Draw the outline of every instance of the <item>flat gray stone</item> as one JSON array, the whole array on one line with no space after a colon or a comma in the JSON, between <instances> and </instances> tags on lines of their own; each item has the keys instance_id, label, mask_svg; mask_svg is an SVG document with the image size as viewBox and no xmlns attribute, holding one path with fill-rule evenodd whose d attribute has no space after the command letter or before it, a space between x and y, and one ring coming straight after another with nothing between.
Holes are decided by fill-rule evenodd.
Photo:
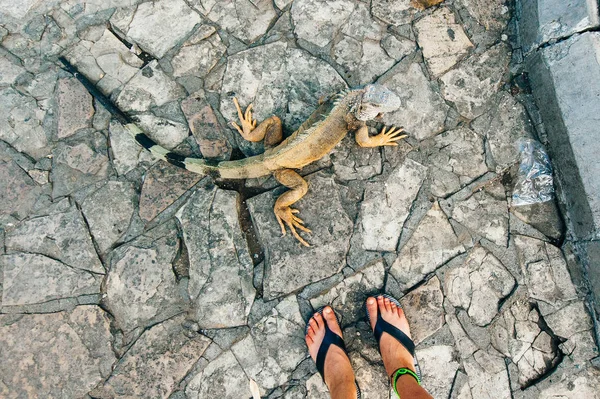
<instances>
[{"instance_id":1,"label":"flat gray stone","mask_svg":"<svg viewBox=\"0 0 600 399\"><path fill-rule=\"evenodd\" d=\"M131 78L120 93L116 100L117 106L124 111L145 111L154 106L160 106L170 101L178 99L183 97L185 93L182 87L168 77L158 66L157 61L152 61Z\"/></svg>"},{"instance_id":2,"label":"flat gray stone","mask_svg":"<svg viewBox=\"0 0 600 399\"><path fill-rule=\"evenodd\" d=\"M110 319L99 306L78 306L72 311L47 314L23 315L16 320L10 315L0 315L0 343L3 349L0 353L0 372L3 376L0 391L4 397L10 398L25 397L83 397L93 388L110 374L113 363L117 360L111 348L112 337L110 331ZM51 351L47 345L52 342Z\"/></svg>"},{"instance_id":3,"label":"flat gray stone","mask_svg":"<svg viewBox=\"0 0 600 399\"><path fill-rule=\"evenodd\" d=\"M235 399L251 395L248 378L231 351L226 351L206 365L201 371L194 376L188 384L185 392L187 398L193 399L214 398Z\"/></svg>"},{"instance_id":4,"label":"flat gray stone","mask_svg":"<svg viewBox=\"0 0 600 399\"><path fill-rule=\"evenodd\" d=\"M416 356L419 360L422 376L422 385L432 397L439 398L448 398L451 390L456 373L460 365L456 358L454 347L447 345L436 345L416 349Z\"/></svg>"},{"instance_id":5,"label":"flat gray stone","mask_svg":"<svg viewBox=\"0 0 600 399\"><path fill-rule=\"evenodd\" d=\"M25 71L21 66L14 62L12 62L7 57L3 55L0 59L0 85L5 86L12 85L15 81L18 76Z\"/></svg>"},{"instance_id":6,"label":"flat gray stone","mask_svg":"<svg viewBox=\"0 0 600 399\"><path fill-rule=\"evenodd\" d=\"M491 349L489 353L482 350L475 352L473 356L463 362L464 367L469 379L469 384L473 398L498 399L512 399L508 375L504 360L499 353Z\"/></svg>"},{"instance_id":7,"label":"flat gray stone","mask_svg":"<svg viewBox=\"0 0 600 399\"><path fill-rule=\"evenodd\" d=\"M446 216L436 202L428 212L412 235L400 251L390 270L390 274L396 281L403 292L423 280L425 276L438 268L456 255L465 252L465 248L459 241Z\"/></svg>"},{"instance_id":8,"label":"flat gray stone","mask_svg":"<svg viewBox=\"0 0 600 399\"><path fill-rule=\"evenodd\" d=\"M125 34L142 48L158 58L162 58L166 52L172 48L181 41L191 32L195 25L201 22L200 16L196 13L182 0L160 0L150 3L143 3L138 6L127 28L123 30Z\"/></svg>"},{"instance_id":9,"label":"flat gray stone","mask_svg":"<svg viewBox=\"0 0 600 399\"><path fill-rule=\"evenodd\" d=\"M597 387L600 383L600 371L591 367L587 367L582 370L577 370L573 365L566 361L559 366L557 371L553 374L552 378L545 379L521 392L516 392L515 399L525 399L540 398L547 399L561 397L570 399L583 398L591 398L596 399L599 397Z\"/></svg>"},{"instance_id":10,"label":"flat gray stone","mask_svg":"<svg viewBox=\"0 0 600 399\"><path fill-rule=\"evenodd\" d=\"M181 312L183 305L183 299L178 286L172 264L178 252L179 246L176 230L169 234L156 239L145 236L139 238L114 250L110 258L110 268L105 283L106 294L103 299L106 306L114 317L117 325L124 333L127 341L134 333Z\"/></svg>"},{"instance_id":11,"label":"flat gray stone","mask_svg":"<svg viewBox=\"0 0 600 399\"><path fill-rule=\"evenodd\" d=\"M459 0L458 3L465 8L472 17L488 32L497 37L502 32L506 29L506 26L511 16L510 10L503 0ZM532 5L528 3L525 8L528 8Z\"/></svg>"},{"instance_id":12,"label":"flat gray stone","mask_svg":"<svg viewBox=\"0 0 600 399\"><path fill-rule=\"evenodd\" d=\"M285 298L266 316L257 323L251 327L250 334L246 337L232 346L231 350L242 367L247 376L254 379L263 390L271 389L281 385L290 379L291 374L297 367L300 362L306 358L306 345L304 339L304 327L305 323L300 314L298 304L294 295Z\"/></svg>"},{"instance_id":13,"label":"flat gray stone","mask_svg":"<svg viewBox=\"0 0 600 399\"><path fill-rule=\"evenodd\" d=\"M311 283L331 276L340 271L345 264L345 259L353 226L352 222L345 212L340 199L340 187L333 179L322 174L315 174L307 177L309 188L308 194L292 206L300 211L299 215L313 232L311 235L301 232L311 245L310 249L303 246L288 232L282 237L280 227L273 212L274 203L279 194L268 192L252 198L247 202L258 236L262 243L265 253L265 267L264 294L265 298L271 299L294 291Z\"/></svg>"},{"instance_id":14,"label":"flat gray stone","mask_svg":"<svg viewBox=\"0 0 600 399\"><path fill-rule=\"evenodd\" d=\"M438 197L444 197L458 190L484 174L488 171L485 161L485 155L483 138L468 128L460 127L434 137L434 146L430 151L429 157L432 179L431 193Z\"/></svg>"},{"instance_id":15,"label":"flat gray stone","mask_svg":"<svg viewBox=\"0 0 600 399\"><path fill-rule=\"evenodd\" d=\"M105 270L98 258L84 220L80 212L72 206L69 211L31 219L23 222L6 232L5 243L7 251L17 251L44 255L61 262L73 268L100 274L104 274Z\"/></svg>"},{"instance_id":16,"label":"flat gray stone","mask_svg":"<svg viewBox=\"0 0 600 399\"><path fill-rule=\"evenodd\" d=\"M529 205L512 206L509 211L520 220L532 226L547 237L558 241L563 235L565 230L565 226L556 201L548 201Z\"/></svg>"},{"instance_id":17,"label":"flat gray stone","mask_svg":"<svg viewBox=\"0 0 600 399\"><path fill-rule=\"evenodd\" d=\"M2 306L18 306L36 304L58 299L69 298L85 295L98 294L100 290L101 276L79 269L73 268L48 257L41 255L22 253L13 254L0 256L0 268L3 272Z\"/></svg>"},{"instance_id":18,"label":"flat gray stone","mask_svg":"<svg viewBox=\"0 0 600 399\"><path fill-rule=\"evenodd\" d=\"M136 115L136 117L139 127L151 138L160 145L167 149L172 150L184 141L188 136L188 128L185 124L150 114Z\"/></svg>"},{"instance_id":19,"label":"flat gray stone","mask_svg":"<svg viewBox=\"0 0 600 399\"><path fill-rule=\"evenodd\" d=\"M515 279L495 256L480 246L476 246L471 252L463 265L449 270L445 273L444 290L448 298L454 307L459 307L467 310L474 323L481 326L487 326L497 314L500 301L510 294L516 283Z\"/></svg>"},{"instance_id":20,"label":"flat gray stone","mask_svg":"<svg viewBox=\"0 0 600 399\"><path fill-rule=\"evenodd\" d=\"M472 119L484 113L490 106L490 101L499 89L510 60L509 48L506 44L500 43L481 54L474 54L460 63L456 68L439 77L442 83L442 94L445 99L453 103L460 114L468 119Z\"/></svg>"},{"instance_id":21,"label":"flat gray stone","mask_svg":"<svg viewBox=\"0 0 600 399\"><path fill-rule=\"evenodd\" d=\"M175 391L179 384L192 368L211 342L207 337L197 334L191 338L184 335L185 330L182 326L184 316L178 316L154 326L144 332L131 348L127 351L103 386L93 391L94 397L105 398L138 397L169 397Z\"/></svg>"},{"instance_id":22,"label":"flat gray stone","mask_svg":"<svg viewBox=\"0 0 600 399\"><path fill-rule=\"evenodd\" d=\"M19 165L11 160L7 162L0 161L0 214L4 216L11 215L18 219L22 219L26 217L32 209L37 199L41 192L41 188L37 185L25 171L18 166Z\"/></svg>"},{"instance_id":23,"label":"flat gray stone","mask_svg":"<svg viewBox=\"0 0 600 399\"><path fill-rule=\"evenodd\" d=\"M140 161L145 160L151 163L160 161L151 155L150 153L141 147L128 131L126 131L120 123L113 120L109 126L109 135L111 150L113 156L111 160L113 166L119 175L125 175L136 167Z\"/></svg>"},{"instance_id":24,"label":"flat gray stone","mask_svg":"<svg viewBox=\"0 0 600 399\"><path fill-rule=\"evenodd\" d=\"M332 162L334 172L337 178L345 181L360 180L366 180L382 173L382 155L378 148L364 148L357 145L353 134L348 134L337 147L336 146L329 156Z\"/></svg>"},{"instance_id":25,"label":"flat gray stone","mask_svg":"<svg viewBox=\"0 0 600 399\"><path fill-rule=\"evenodd\" d=\"M365 189L365 196L360 209L359 221L362 232L364 250L381 251L395 251L404 222L408 216L412 205L427 175L426 167L410 159L406 159L404 163L393 170L383 183L368 183Z\"/></svg>"},{"instance_id":26,"label":"flat gray stone","mask_svg":"<svg viewBox=\"0 0 600 399\"><path fill-rule=\"evenodd\" d=\"M449 107L441 97L436 83L430 82L424 74L421 65L410 60L406 62L402 61L394 70L378 81L397 94L401 100L401 106L397 111L384 115L383 120L386 125L403 126L406 130L407 134L419 140L434 136L444 130L444 125Z\"/></svg>"},{"instance_id":27,"label":"flat gray stone","mask_svg":"<svg viewBox=\"0 0 600 399\"><path fill-rule=\"evenodd\" d=\"M415 3L411 0L398 0L394 1L382 0L374 0L371 5L371 9L374 16L389 24L400 26L409 23L410 23L419 10L419 9L415 7Z\"/></svg>"},{"instance_id":28,"label":"flat gray stone","mask_svg":"<svg viewBox=\"0 0 600 399\"><path fill-rule=\"evenodd\" d=\"M57 93L58 114L57 127L58 131L57 135L59 139L71 136L81 129L91 126L91 121L95 111L92 101L92 96L76 78L66 78L58 80Z\"/></svg>"},{"instance_id":29,"label":"flat gray stone","mask_svg":"<svg viewBox=\"0 0 600 399\"><path fill-rule=\"evenodd\" d=\"M417 345L435 333L445 324L443 306L442 307L444 297L440 285L440 280L435 276L421 286L405 295L400 301L410 325L411 336L413 340Z\"/></svg>"},{"instance_id":30,"label":"flat gray stone","mask_svg":"<svg viewBox=\"0 0 600 399\"><path fill-rule=\"evenodd\" d=\"M460 24L456 23L455 16L449 8L441 7L436 10L431 14L426 16L415 23L415 28L417 35L417 41L423 52L423 56L429 69L434 77L439 76L454 66L458 61L466 56L469 50L473 45L465 33Z\"/></svg>"},{"instance_id":31,"label":"flat gray stone","mask_svg":"<svg viewBox=\"0 0 600 399\"><path fill-rule=\"evenodd\" d=\"M255 290L252 283L253 269L252 259L242 232L237 210L239 199L239 193L219 189L211 185L198 188L177 214L183 233L190 263L188 292L193 305L192 316L202 329L232 327L245 325L255 296Z\"/></svg>"},{"instance_id":32,"label":"flat gray stone","mask_svg":"<svg viewBox=\"0 0 600 399\"><path fill-rule=\"evenodd\" d=\"M292 3L291 14L295 27L294 31L297 37L315 45L321 47L327 46L346 23L355 8L355 3L349 0L336 0L323 3L316 0L297 0Z\"/></svg>"},{"instance_id":33,"label":"flat gray stone","mask_svg":"<svg viewBox=\"0 0 600 399\"><path fill-rule=\"evenodd\" d=\"M212 36L196 44L192 44L182 47L172 61L173 71L174 76L178 77L182 76L191 75L198 77L203 77L209 73L226 51L226 47L222 42L220 38L217 34L213 34Z\"/></svg>"},{"instance_id":34,"label":"flat gray stone","mask_svg":"<svg viewBox=\"0 0 600 399\"><path fill-rule=\"evenodd\" d=\"M370 399L383 398L388 396L390 391L388 379L382 366L378 364L374 364L356 352L354 351L350 353L350 358L355 374L356 380L361 390L361 398ZM328 394L325 398L331 398Z\"/></svg>"},{"instance_id":35,"label":"flat gray stone","mask_svg":"<svg viewBox=\"0 0 600 399\"><path fill-rule=\"evenodd\" d=\"M331 396L327 387L319 373L315 373L306 381L306 385L307 397L318 399L330 399Z\"/></svg>"}]
</instances>

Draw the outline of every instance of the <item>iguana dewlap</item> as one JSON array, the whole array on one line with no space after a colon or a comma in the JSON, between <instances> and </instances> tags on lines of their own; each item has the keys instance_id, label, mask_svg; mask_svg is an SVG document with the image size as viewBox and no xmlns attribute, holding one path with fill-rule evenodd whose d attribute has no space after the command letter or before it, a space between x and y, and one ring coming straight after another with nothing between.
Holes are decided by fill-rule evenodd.
<instances>
[{"instance_id":1,"label":"iguana dewlap","mask_svg":"<svg viewBox=\"0 0 600 399\"><path fill-rule=\"evenodd\" d=\"M246 140L254 142L264 140L265 153L241 160L216 162L204 159L188 158L172 152L160 146L150 138L68 62L61 58L61 62L77 77L97 100L131 133L138 143L158 157L174 165L202 175L209 175L216 179L237 179L254 178L272 174L278 182L290 189L277 199L273 210L285 236L286 224L296 239L306 246L310 245L297 233L296 228L306 232L311 232L297 215L299 211L290 207L307 193L308 187L307 182L293 169L299 169L327 155L346 135L350 131L354 131L357 144L362 147L395 146L397 141L405 137L400 135L403 130L393 127L389 131L384 127L379 135L370 136L365 122L374 118L383 113L393 111L400 107L400 100L394 93L379 85L368 85L362 88L345 91L330 98L319 106L303 124L289 137L282 141L282 127L280 119L276 115L266 119L259 124L252 118L252 103L243 114L236 98L234 101L241 124L231 123Z\"/></svg>"}]
</instances>

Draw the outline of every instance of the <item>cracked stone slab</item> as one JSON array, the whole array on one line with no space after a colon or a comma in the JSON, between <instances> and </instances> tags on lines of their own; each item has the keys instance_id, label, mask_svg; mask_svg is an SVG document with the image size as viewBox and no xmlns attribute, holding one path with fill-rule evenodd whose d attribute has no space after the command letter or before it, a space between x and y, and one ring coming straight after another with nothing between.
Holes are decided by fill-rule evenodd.
<instances>
[{"instance_id":1,"label":"cracked stone slab","mask_svg":"<svg viewBox=\"0 0 600 399\"><path fill-rule=\"evenodd\" d=\"M0 256L0 268L3 272L2 289L2 306L18 306L36 304L58 299L76 297L84 295L98 294L100 290L101 276L79 269L73 268L51 258L42 255L23 253L17 253Z\"/></svg>"},{"instance_id":2,"label":"cracked stone slab","mask_svg":"<svg viewBox=\"0 0 600 399\"><path fill-rule=\"evenodd\" d=\"M185 393L187 398L194 399L212 398L237 399L251 395L249 388L249 380L232 352L228 350L224 352L205 366L201 371L194 376L188 384Z\"/></svg>"},{"instance_id":3,"label":"cracked stone slab","mask_svg":"<svg viewBox=\"0 0 600 399\"><path fill-rule=\"evenodd\" d=\"M464 7L473 18L488 31L496 34L503 31L506 27L511 15L505 1L501 0L459 0L458 3Z\"/></svg>"},{"instance_id":4,"label":"cracked stone slab","mask_svg":"<svg viewBox=\"0 0 600 399\"><path fill-rule=\"evenodd\" d=\"M454 346L446 345L435 345L416 349L416 356L419 360L419 364L422 372L422 385L432 397L439 398L448 398L453 384L453 381L460 364L457 360Z\"/></svg>"},{"instance_id":5,"label":"cracked stone slab","mask_svg":"<svg viewBox=\"0 0 600 399\"><path fill-rule=\"evenodd\" d=\"M474 353L473 356L463 361L463 365L468 376L469 380L469 384L473 398L498 399L512 399L511 395L510 384L506 367L504 360L499 353L492 349L488 352L481 350Z\"/></svg>"},{"instance_id":6,"label":"cracked stone slab","mask_svg":"<svg viewBox=\"0 0 600 399\"><path fill-rule=\"evenodd\" d=\"M132 136L119 122L112 120L109 126L109 135L112 157L111 161L113 166L119 175L125 175L136 167L141 161L145 161L151 164L159 161L150 154L150 153L142 148Z\"/></svg>"},{"instance_id":7,"label":"cracked stone slab","mask_svg":"<svg viewBox=\"0 0 600 399\"><path fill-rule=\"evenodd\" d=\"M344 325L351 324L365 318L365 301L368 296L378 293L383 289L385 273L384 265L382 260L378 260L371 266L369 266L359 272L347 277L340 283L326 292L310 300L312 307L316 309L326 305L332 306L335 310L341 314L341 318L340 322Z\"/></svg>"},{"instance_id":8,"label":"cracked stone slab","mask_svg":"<svg viewBox=\"0 0 600 399\"><path fill-rule=\"evenodd\" d=\"M565 398L570 399L585 398L596 399L600 398L597 387L600 386L600 371L592 367L587 367L582 370L575 369L574 365L564 362L552 376L552 378L545 379L523 391L515 391L515 399L530 399L537 398L542 399Z\"/></svg>"},{"instance_id":9,"label":"cracked stone slab","mask_svg":"<svg viewBox=\"0 0 600 399\"><path fill-rule=\"evenodd\" d=\"M107 178L109 174L109 163L106 137L102 134L97 132L92 132L82 136L78 135L70 139L60 141L53 151L52 156L52 167L51 178L53 185L52 197L55 198L68 195Z\"/></svg>"},{"instance_id":10,"label":"cracked stone slab","mask_svg":"<svg viewBox=\"0 0 600 399\"><path fill-rule=\"evenodd\" d=\"M96 389L92 392L94 397L103 398L140 397L169 397L176 389L179 383L189 372L211 342L207 337L197 334L190 338L184 335L185 330L182 326L185 316L178 316L152 327L143 333L131 348L125 354L102 387Z\"/></svg>"},{"instance_id":11,"label":"cracked stone slab","mask_svg":"<svg viewBox=\"0 0 600 399\"><path fill-rule=\"evenodd\" d=\"M320 47L326 47L346 23L349 22L349 18L355 8L355 2L348 0L339 0L329 1L325 3L314 0L297 0L292 3L291 14L295 27L294 31L297 37L308 42Z\"/></svg>"},{"instance_id":12,"label":"cracked stone slab","mask_svg":"<svg viewBox=\"0 0 600 399\"><path fill-rule=\"evenodd\" d=\"M71 207L67 212L34 218L23 222L6 232L5 241L6 251L19 251L47 256L74 268L104 275L105 271L96 253L85 222L81 214L75 207Z\"/></svg>"},{"instance_id":13,"label":"cracked stone slab","mask_svg":"<svg viewBox=\"0 0 600 399\"><path fill-rule=\"evenodd\" d=\"M441 93L445 99L453 103L460 114L468 119L473 119L484 113L490 106L490 102L502 84L503 78L507 70L510 59L510 50L506 44L500 43L481 54L474 54L460 63L456 68L439 77L442 83Z\"/></svg>"},{"instance_id":14,"label":"cracked stone slab","mask_svg":"<svg viewBox=\"0 0 600 399\"><path fill-rule=\"evenodd\" d=\"M114 317L117 324L124 333L127 341L134 333L181 312L183 305L183 299L178 286L172 265L176 258L180 244L177 238L177 232L174 224L166 234L158 238L143 236L112 251L109 261L110 267L105 283L106 292L103 299L106 307Z\"/></svg>"},{"instance_id":15,"label":"cracked stone slab","mask_svg":"<svg viewBox=\"0 0 600 399\"><path fill-rule=\"evenodd\" d=\"M95 113L91 95L79 81L75 78L66 78L58 80L57 91L57 103L58 107L57 130L57 137L60 139L71 136L81 129L90 127L94 111Z\"/></svg>"},{"instance_id":16,"label":"cracked stone slab","mask_svg":"<svg viewBox=\"0 0 600 399\"><path fill-rule=\"evenodd\" d=\"M227 48L223 43L219 35L215 33L214 27L203 25L196 34L187 41L173 58L171 62L173 69L173 76L178 77L190 75L202 78L208 74L226 52ZM206 30L201 28L205 26L211 28L213 33L204 38Z\"/></svg>"},{"instance_id":17,"label":"cracked stone slab","mask_svg":"<svg viewBox=\"0 0 600 399\"><path fill-rule=\"evenodd\" d=\"M174 47L186 37L201 20L199 15L195 12L182 0L158 0L153 2L148 2L140 4L136 9L131 19L124 27L119 20L117 25L126 35L143 49L158 58L162 58L168 50Z\"/></svg>"},{"instance_id":18,"label":"cracked stone slab","mask_svg":"<svg viewBox=\"0 0 600 399\"><path fill-rule=\"evenodd\" d=\"M425 6L420 3L439 3L440 1L435 0L431 1L425 0L398 0L394 1L384 0L373 0L371 3L371 11L375 17L389 24L397 26L403 25L411 22L419 12Z\"/></svg>"},{"instance_id":19,"label":"cracked stone slab","mask_svg":"<svg viewBox=\"0 0 600 399\"><path fill-rule=\"evenodd\" d=\"M361 205L359 219L363 240L363 246L364 250L381 251L395 251L403 225L409 214L410 209L427 175L427 168L419 163L407 158L404 163L393 170L383 183L367 183L364 199Z\"/></svg>"},{"instance_id":20,"label":"cracked stone slab","mask_svg":"<svg viewBox=\"0 0 600 399\"><path fill-rule=\"evenodd\" d=\"M424 284L404 296L400 301L410 325L411 336L416 345L422 342L440 329L445 323L443 307L443 295L438 277L436 275Z\"/></svg>"},{"instance_id":21,"label":"cracked stone slab","mask_svg":"<svg viewBox=\"0 0 600 399\"><path fill-rule=\"evenodd\" d=\"M406 62L403 61L391 72L378 81L398 95L402 103L398 110L384 115L383 121L386 125L403 126L409 135L421 140L434 136L444 130L445 121L449 108L440 95L436 82L430 82L425 75L419 63L410 60Z\"/></svg>"},{"instance_id":22,"label":"cracked stone slab","mask_svg":"<svg viewBox=\"0 0 600 399\"><path fill-rule=\"evenodd\" d=\"M466 127L460 127L436 136L433 140L434 147L430 150L429 160L431 165L432 185L431 189L433 196L444 197L458 190L484 174L488 171L485 161L485 153L483 139L476 133Z\"/></svg>"},{"instance_id":23,"label":"cracked stone slab","mask_svg":"<svg viewBox=\"0 0 600 399\"><path fill-rule=\"evenodd\" d=\"M400 251L390 270L391 275L399 286L400 290L404 291L418 283L428 274L432 272L458 254L465 252L465 247L460 242L446 216L437 203L434 203L412 235Z\"/></svg>"},{"instance_id":24,"label":"cracked stone slab","mask_svg":"<svg viewBox=\"0 0 600 399\"><path fill-rule=\"evenodd\" d=\"M184 89L175 82L158 67L157 61L152 61L131 78L120 93L116 100L117 106L124 111L145 111L154 106L160 106L165 104L170 101L184 97L185 93Z\"/></svg>"},{"instance_id":25,"label":"cracked stone slab","mask_svg":"<svg viewBox=\"0 0 600 399\"><path fill-rule=\"evenodd\" d=\"M444 290L452 305L467 310L469 315L476 324L482 326L488 325L497 314L499 303L510 294L516 283L515 279L498 259L491 253L482 247L476 246L470 253L464 264L446 272L444 279Z\"/></svg>"},{"instance_id":26,"label":"cracked stone slab","mask_svg":"<svg viewBox=\"0 0 600 399\"><path fill-rule=\"evenodd\" d=\"M197 189L177 214L183 233L190 263L188 292L193 305L191 316L203 329L232 327L245 325L255 296L255 290L252 283L253 269L252 259L245 238L242 233L238 213L239 193L223 190L209 184Z\"/></svg>"},{"instance_id":27,"label":"cracked stone slab","mask_svg":"<svg viewBox=\"0 0 600 399\"><path fill-rule=\"evenodd\" d=\"M390 391L388 379L382 366L378 364L374 364L353 350L350 354L350 358L358 385L360 386L361 392L361 399L374 399L388 397ZM325 398L331 398L328 394Z\"/></svg>"},{"instance_id":28,"label":"cracked stone slab","mask_svg":"<svg viewBox=\"0 0 600 399\"><path fill-rule=\"evenodd\" d=\"M360 180L366 180L382 173L382 156L380 151L376 148L362 148L357 145L353 134L348 134L337 147L336 146L329 156L332 162L334 172L338 178L345 181Z\"/></svg>"},{"instance_id":29,"label":"cracked stone slab","mask_svg":"<svg viewBox=\"0 0 600 399\"><path fill-rule=\"evenodd\" d=\"M85 217L92 235L101 253L106 253L119 239L127 230L135 207L134 203L137 192L131 183L124 182L110 181L85 199L81 206L82 211Z\"/></svg>"},{"instance_id":30,"label":"cracked stone slab","mask_svg":"<svg viewBox=\"0 0 600 399\"><path fill-rule=\"evenodd\" d=\"M199 181L202 179L202 176L174 166L165 162L157 162L150 168L146 174L142 188L139 201L139 214L141 218L147 222L152 220L174 202Z\"/></svg>"},{"instance_id":31,"label":"cracked stone slab","mask_svg":"<svg viewBox=\"0 0 600 399\"><path fill-rule=\"evenodd\" d=\"M273 212L273 207L278 193L268 192L252 198L247 202L253 222L265 252L265 264L264 297L271 299L292 292L308 284L331 276L340 271L345 264L345 259L353 227L353 223L345 213L340 196L340 187L333 178L320 173L307 176L309 189L308 194L295 204L293 208L300 209L299 214L313 233L304 237L311 243L311 248L304 247L288 233L281 237L281 230Z\"/></svg>"},{"instance_id":32,"label":"cracked stone slab","mask_svg":"<svg viewBox=\"0 0 600 399\"><path fill-rule=\"evenodd\" d=\"M563 235L565 230L565 226L557 204L554 200L536 204L516 206L513 206L509 209L512 215L513 215L521 221L533 227L547 237L558 241Z\"/></svg>"},{"instance_id":33,"label":"cracked stone slab","mask_svg":"<svg viewBox=\"0 0 600 399\"><path fill-rule=\"evenodd\" d=\"M231 350L247 376L255 380L263 392L286 383L300 362L306 358L306 345L304 339L304 329L305 323L300 313L297 301L293 295L285 298L267 315L250 328L250 334L232 346Z\"/></svg>"},{"instance_id":34,"label":"cracked stone slab","mask_svg":"<svg viewBox=\"0 0 600 399\"><path fill-rule=\"evenodd\" d=\"M25 70L20 64L19 59L13 59L12 61L8 58L6 53L3 50L0 54L3 56L0 58L0 86L7 86L12 85L15 81Z\"/></svg>"},{"instance_id":35,"label":"cracked stone slab","mask_svg":"<svg viewBox=\"0 0 600 399\"><path fill-rule=\"evenodd\" d=\"M139 127L152 139L160 145L170 150L172 150L184 141L188 136L188 128L185 124L150 114L142 114L135 117Z\"/></svg>"},{"instance_id":36,"label":"cracked stone slab","mask_svg":"<svg viewBox=\"0 0 600 399\"><path fill-rule=\"evenodd\" d=\"M95 386L110 374L111 368L116 359L111 347L110 320L99 306L78 306L72 311L38 315L21 315L16 318L11 315L0 315L0 344L3 349L0 353L0 373L3 377L0 387L0 394L5 398L28 397L83 397Z\"/></svg>"},{"instance_id":37,"label":"cracked stone slab","mask_svg":"<svg viewBox=\"0 0 600 399\"><path fill-rule=\"evenodd\" d=\"M298 128L317 107L320 98L331 95L346 88L346 83L330 65L303 50L290 47L285 43L276 42L246 50L229 57L221 91L224 93L233 92L243 107L253 104L254 118L260 121L274 115L281 117L285 132L291 132ZM231 97L221 96L220 110L227 121L238 121L238 116ZM253 145L238 138L238 146L248 156L261 152L261 146Z\"/></svg>"},{"instance_id":38,"label":"cracked stone slab","mask_svg":"<svg viewBox=\"0 0 600 399\"><path fill-rule=\"evenodd\" d=\"M42 190L24 170L20 168L18 164L12 160L7 161L9 162L0 161L0 215L10 215L22 220L29 214Z\"/></svg>"},{"instance_id":39,"label":"cracked stone slab","mask_svg":"<svg viewBox=\"0 0 600 399\"><path fill-rule=\"evenodd\" d=\"M519 161L519 153L517 144L521 139L532 138L533 129L531 123L525 109L522 104L515 99L510 93L503 91L500 94L497 105L473 121L472 128L477 132L485 136L490 149L496 171L499 172Z\"/></svg>"},{"instance_id":40,"label":"cracked stone slab","mask_svg":"<svg viewBox=\"0 0 600 399\"><path fill-rule=\"evenodd\" d=\"M461 25L456 23L454 15L450 9L446 7L441 7L431 14L426 16L415 23L418 44L423 50L423 56L431 73L436 77L444 73L450 69L469 52L473 45L465 33Z\"/></svg>"},{"instance_id":41,"label":"cracked stone slab","mask_svg":"<svg viewBox=\"0 0 600 399\"><path fill-rule=\"evenodd\" d=\"M266 33L268 29L277 17L277 14L273 6L273 2L269 0L255 0L251 1L237 0L228 1L208 0L196 0L192 1L193 7L207 18L246 43L251 43L255 42Z\"/></svg>"}]
</instances>

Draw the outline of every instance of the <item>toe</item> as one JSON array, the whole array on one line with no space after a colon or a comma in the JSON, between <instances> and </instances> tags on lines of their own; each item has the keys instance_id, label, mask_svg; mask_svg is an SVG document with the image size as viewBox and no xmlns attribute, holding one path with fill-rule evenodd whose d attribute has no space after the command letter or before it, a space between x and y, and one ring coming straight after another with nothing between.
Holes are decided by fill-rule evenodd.
<instances>
[{"instance_id":1,"label":"toe","mask_svg":"<svg viewBox=\"0 0 600 399\"><path fill-rule=\"evenodd\" d=\"M374 297L370 297L367 299L367 303L366 305L368 312L370 320L371 328L374 329L377 319L377 301Z\"/></svg>"},{"instance_id":2,"label":"toe","mask_svg":"<svg viewBox=\"0 0 600 399\"><path fill-rule=\"evenodd\" d=\"M323 313L325 321L326 321L327 325L332 332L342 337L342 332L340 327L337 321L337 319L333 310L331 307L328 306L323 309Z\"/></svg>"},{"instance_id":3,"label":"toe","mask_svg":"<svg viewBox=\"0 0 600 399\"><path fill-rule=\"evenodd\" d=\"M384 297L382 296L378 296L377 299L378 307L378 311L383 312L385 311L385 306Z\"/></svg>"}]
</instances>

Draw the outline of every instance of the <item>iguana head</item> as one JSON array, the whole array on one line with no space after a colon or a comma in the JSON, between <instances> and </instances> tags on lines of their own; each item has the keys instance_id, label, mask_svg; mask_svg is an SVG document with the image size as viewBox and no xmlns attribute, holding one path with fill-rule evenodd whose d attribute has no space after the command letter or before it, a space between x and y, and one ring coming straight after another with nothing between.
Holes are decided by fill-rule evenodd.
<instances>
[{"instance_id":1,"label":"iguana head","mask_svg":"<svg viewBox=\"0 0 600 399\"><path fill-rule=\"evenodd\" d=\"M355 111L355 117L361 121L367 121L375 118L384 113L394 111L400 107L401 103L399 97L394 93L380 85L374 84L367 85L362 89L363 93L359 103Z\"/></svg>"}]
</instances>

